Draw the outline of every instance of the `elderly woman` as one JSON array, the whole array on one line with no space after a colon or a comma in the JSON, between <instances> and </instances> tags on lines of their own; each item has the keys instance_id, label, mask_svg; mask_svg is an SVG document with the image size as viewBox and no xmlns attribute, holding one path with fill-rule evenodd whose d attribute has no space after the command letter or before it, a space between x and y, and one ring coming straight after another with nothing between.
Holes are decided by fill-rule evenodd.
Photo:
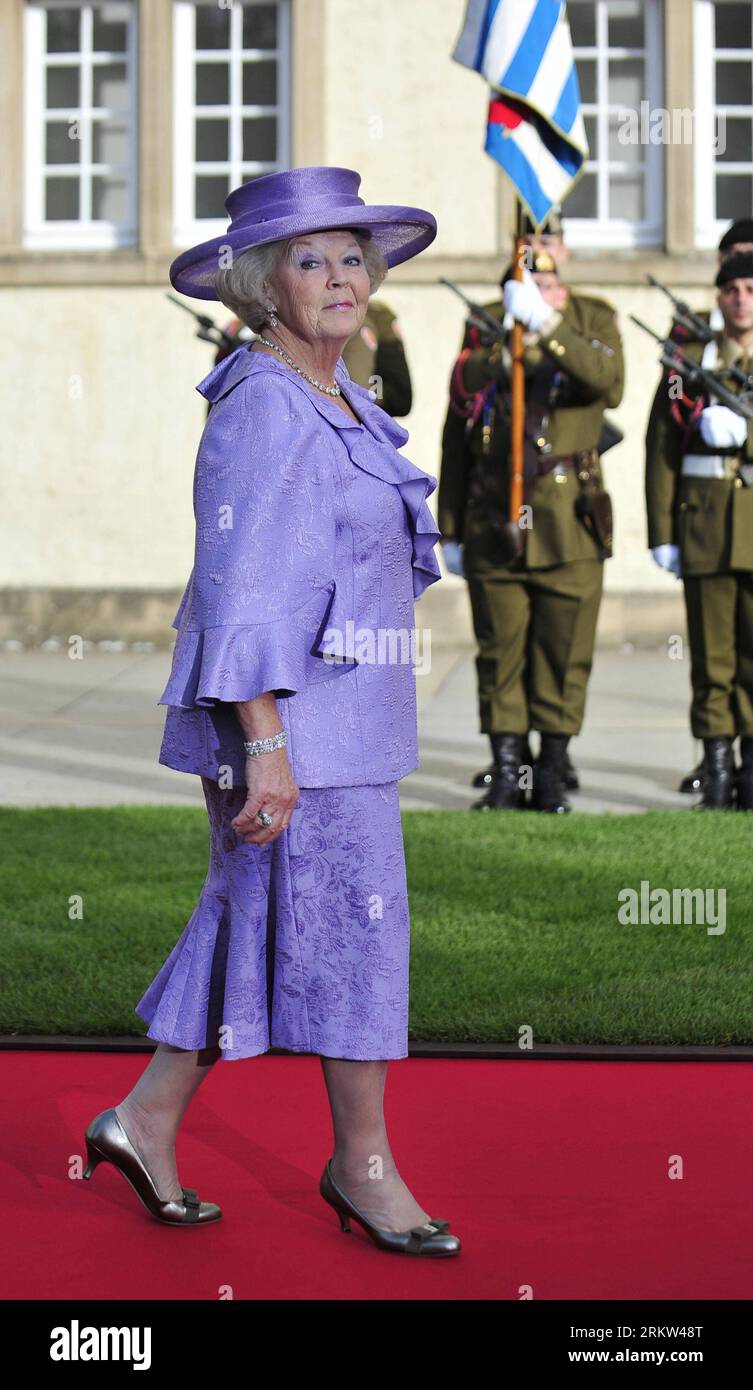
<instances>
[{"instance_id":1,"label":"elderly woman","mask_svg":"<svg viewBox=\"0 0 753 1390\"><path fill-rule=\"evenodd\" d=\"M342 348L363 322L371 294L392 266L419 253L436 237L436 220L420 208L365 205L354 170L314 166L256 178L232 192L226 204L232 223L226 234L181 254L170 269L174 288L199 298L218 298L260 336L218 364L197 388L212 404L200 443L194 480L195 564L180 606L171 676L160 702L168 706L160 762L201 776L211 830L210 867L195 913L135 1009L160 1045L136 1086L118 1105L96 1117L86 1132L88 1175L103 1158L120 1168L154 1217L175 1224L213 1222L222 1212L178 1181L174 1145L181 1117L213 1062L260 1055L272 1047L320 1055L333 1120L334 1154L325 1164L319 1189L347 1232L352 1217L383 1250L428 1256L453 1255L461 1248L447 1221L430 1218L398 1174L382 1112L387 1062L407 1055L409 914L397 781L418 767L412 636L414 599L441 576L434 550L439 534L425 500L437 483L397 452L409 436L350 378L341 359Z\"/></svg>"}]
</instances>

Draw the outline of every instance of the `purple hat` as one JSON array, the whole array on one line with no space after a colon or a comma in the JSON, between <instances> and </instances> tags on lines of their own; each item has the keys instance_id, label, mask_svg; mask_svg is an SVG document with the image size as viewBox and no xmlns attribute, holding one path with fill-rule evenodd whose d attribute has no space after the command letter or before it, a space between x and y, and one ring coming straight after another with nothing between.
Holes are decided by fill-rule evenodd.
<instances>
[{"instance_id":1,"label":"purple hat","mask_svg":"<svg viewBox=\"0 0 753 1390\"><path fill-rule=\"evenodd\" d=\"M311 166L260 176L241 185L230 193L225 204L232 223L224 234L183 251L170 265L169 278L176 291L201 299L218 299L213 283L222 251L240 252L262 244L311 232L339 229L364 230L381 249L389 267L400 263L422 252L436 237L436 220L430 212L409 206L366 205L357 192L362 178L355 170L337 167Z\"/></svg>"}]
</instances>

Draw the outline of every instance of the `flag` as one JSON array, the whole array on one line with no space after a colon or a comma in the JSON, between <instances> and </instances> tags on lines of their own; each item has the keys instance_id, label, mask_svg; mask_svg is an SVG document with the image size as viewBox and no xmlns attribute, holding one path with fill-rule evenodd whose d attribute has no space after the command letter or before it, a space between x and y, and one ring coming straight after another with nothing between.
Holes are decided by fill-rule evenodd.
<instances>
[{"instance_id":1,"label":"flag","mask_svg":"<svg viewBox=\"0 0 753 1390\"><path fill-rule=\"evenodd\" d=\"M464 26L451 57L482 75L493 90L490 98L485 150L508 174L537 231L554 207L562 202L577 179L589 152L580 107L580 93L565 5L559 0L468 0Z\"/></svg>"}]
</instances>

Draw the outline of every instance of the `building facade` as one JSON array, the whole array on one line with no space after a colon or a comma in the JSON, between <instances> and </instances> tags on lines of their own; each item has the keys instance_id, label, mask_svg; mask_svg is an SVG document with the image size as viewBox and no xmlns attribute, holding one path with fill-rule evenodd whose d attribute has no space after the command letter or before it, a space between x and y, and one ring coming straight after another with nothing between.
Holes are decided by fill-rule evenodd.
<instances>
[{"instance_id":1,"label":"building facade","mask_svg":"<svg viewBox=\"0 0 753 1390\"><path fill-rule=\"evenodd\" d=\"M415 204L433 210L440 231L429 251L391 272L379 295L399 313L415 387L407 457L436 475L449 372L460 342L464 307L438 280L445 275L478 300L494 299L511 244L515 205L509 187L483 148L487 92L481 79L449 58L465 12L462 0L9 0L2 0L0 26L5 78L0 95L0 142L5 180L0 209L0 299L7 366L0 384L4 496L0 553L1 635L33 644L50 633L169 640L174 603L190 570L193 539L190 481L205 406L194 387L212 366L212 348L194 336L190 319L167 300L169 263L181 248L224 231L226 193L252 176L308 164L342 165L360 171L365 200ZM656 568L647 552L643 497L643 435L659 368L654 346L627 318L633 312L662 332L669 326L668 302L645 282L648 270L700 309L712 305L718 236L731 219L753 214L753 4L734 0L569 0L568 9L591 157L563 209L570 284L610 298L619 313L626 345L627 389L615 418L626 437L604 460L616 517L616 551L607 568L602 638L634 640L683 629L679 584ZM463 639L471 633L465 585L453 575L427 594L418 615L437 641ZM223 323L231 316L219 305L185 301Z\"/></svg>"}]
</instances>

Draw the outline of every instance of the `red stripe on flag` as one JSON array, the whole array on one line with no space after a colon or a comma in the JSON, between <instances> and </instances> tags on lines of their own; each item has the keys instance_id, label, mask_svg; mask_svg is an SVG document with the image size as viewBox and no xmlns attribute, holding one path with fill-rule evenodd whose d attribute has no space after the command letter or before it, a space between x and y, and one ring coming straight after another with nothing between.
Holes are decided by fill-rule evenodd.
<instances>
[{"instance_id":1,"label":"red stripe on flag","mask_svg":"<svg viewBox=\"0 0 753 1390\"><path fill-rule=\"evenodd\" d=\"M515 129L528 118L524 107L510 104L509 102L495 97L489 102L488 119L489 123L498 124L510 129Z\"/></svg>"}]
</instances>

